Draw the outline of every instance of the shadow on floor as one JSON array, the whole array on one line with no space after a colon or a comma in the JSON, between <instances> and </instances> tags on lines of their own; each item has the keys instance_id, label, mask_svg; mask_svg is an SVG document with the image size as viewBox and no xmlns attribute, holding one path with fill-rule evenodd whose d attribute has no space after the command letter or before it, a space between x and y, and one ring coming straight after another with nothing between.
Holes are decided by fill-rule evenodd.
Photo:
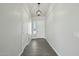
<instances>
[{"instance_id":1,"label":"shadow on floor","mask_svg":"<svg viewBox=\"0 0 79 59\"><path fill-rule=\"evenodd\" d=\"M36 38L38 39L32 39L32 40L25 48L21 56L57 56L57 54L55 52L50 46L46 40L47 39L40 38Z\"/></svg>"}]
</instances>

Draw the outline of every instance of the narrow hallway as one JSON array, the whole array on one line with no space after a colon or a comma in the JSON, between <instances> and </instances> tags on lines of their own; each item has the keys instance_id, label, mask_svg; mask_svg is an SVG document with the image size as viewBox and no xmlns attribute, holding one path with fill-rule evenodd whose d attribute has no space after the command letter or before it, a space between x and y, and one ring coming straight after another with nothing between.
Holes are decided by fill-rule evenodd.
<instances>
[{"instance_id":1,"label":"narrow hallway","mask_svg":"<svg viewBox=\"0 0 79 59\"><path fill-rule=\"evenodd\" d=\"M46 40L47 39L40 38L36 38L38 39L32 39L32 41L27 45L29 46L26 46L23 53L22 52L22 56L57 56L57 54L55 52L50 46Z\"/></svg>"},{"instance_id":2,"label":"narrow hallway","mask_svg":"<svg viewBox=\"0 0 79 59\"><path fill-rule=\"evenodd\" d=\"M7 3L0 3L0 56L79 56L79 45L78 47L79 43L79 3L9 3L11 4Z\"/></svg>"}]
</instances>

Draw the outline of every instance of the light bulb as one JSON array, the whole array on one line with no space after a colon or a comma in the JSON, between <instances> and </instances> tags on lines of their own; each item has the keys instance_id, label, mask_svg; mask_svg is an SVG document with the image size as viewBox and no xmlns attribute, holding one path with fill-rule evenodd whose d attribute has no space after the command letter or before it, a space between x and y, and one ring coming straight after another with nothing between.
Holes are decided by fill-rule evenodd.
<instances>
[{"instance_id":1,"label":"light bulb","mask_svg":"<svg viewBox=\"0 0 79 59\"><path fill-rule=\"evenodd\" d=\"M39 10L35 13L39 16L41 15L41 11Z\"/></svg>"}]
</instances>

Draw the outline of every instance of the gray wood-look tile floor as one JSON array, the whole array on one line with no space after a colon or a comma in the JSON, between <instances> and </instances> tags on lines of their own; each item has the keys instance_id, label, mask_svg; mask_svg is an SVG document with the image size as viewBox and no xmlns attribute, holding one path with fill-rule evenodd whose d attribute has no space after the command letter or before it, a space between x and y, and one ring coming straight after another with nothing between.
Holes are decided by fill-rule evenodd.
<instances>
[{"instance_id":1,"label":"gray wood-look tile floor","mask_svg":"<svg viewBox=\"0 0 79 59\"><path fill-rule=\"evenodd\" d=\"M46 40L47 39L40 38L36 38L38 39L32 39L32 40L25 48L21 56L57 56L57 54L55 52L50 46Z\"/></svg>"}]
</instances>

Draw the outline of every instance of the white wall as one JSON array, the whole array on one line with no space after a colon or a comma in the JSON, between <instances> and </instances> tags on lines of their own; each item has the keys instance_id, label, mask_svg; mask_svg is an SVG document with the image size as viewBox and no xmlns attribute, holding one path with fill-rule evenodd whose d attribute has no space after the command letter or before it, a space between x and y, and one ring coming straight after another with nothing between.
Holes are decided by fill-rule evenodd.
<instances>
[{"instance_id":1,"label":"white wall","mask_svg":"<svg viewBox=\"0 0 79 59\"><path fill-rule=\"evenodd\" d=\"M48 14L47 17L48 15L47 19L48 18L46 22L46 32L47 40L51 46L55 49L58 54L64 56L74 55L78 55L79 57L79 45L78 47L79 43L79 25L78 27L79 23L79 4L75 3L77 4L71 4L73 3L69 4L65 3L66 4L56 4L53 8L53 4L50 8L51 10L50 9ZM51 14L50 12L51 11Z\"/></svg>"},{"instance_id":2,"label":"white wall","mask_svg":"<svg viewBox=\"0 0 79 59\"><path fill-rule=\"evenodd\" d=\"M23 50L30 41L31 41L32 29L32 24L30 12L27 5L26 4L22 4L22 48Z\"/></svg>"},{"instance_id":3,"label":"white wall","mask_svg":"<svg viewBox=\"0 0 79 59\"><path fill-rule=\"evenodd\" d=\"M23 39L24 41L28 39L27 37L29 36L25 35L24 34L23 36L23 30L26 29L26 31L24 31L26 33L27 33L27 29L28 28L23 28L23 26L26 26L27 27L25 23L26 23L28 22L24 22L28 19L30 18L26 18L29 16L24 14L26 17L25 19L23 16L23 11L24 13L23 9L23 5L21 4L0 4L0 57L2 55L3 56L7 56L7 55L11 56L12 54L12 56L17 55L19 55L23 49L22 47L24 44L23 43ZM22 37L24 36L25 38ZM24 19L25 21L23 21ZM26 42L27 44L27 41Z\"/></svg>"},{"instance_id":4,"label":"white wall","mask_svg":"<svg viewBox=\"0 0 79 59\"><path fill-rule=\"evenodd\" d=\"M36 24L37 30L36 28L37 32L36 34L32 34L32 38L45 38L45 17L43 16L35 16L37 17L32 17L32 22L36 22Z\"/></svg>"}]
</instances>

